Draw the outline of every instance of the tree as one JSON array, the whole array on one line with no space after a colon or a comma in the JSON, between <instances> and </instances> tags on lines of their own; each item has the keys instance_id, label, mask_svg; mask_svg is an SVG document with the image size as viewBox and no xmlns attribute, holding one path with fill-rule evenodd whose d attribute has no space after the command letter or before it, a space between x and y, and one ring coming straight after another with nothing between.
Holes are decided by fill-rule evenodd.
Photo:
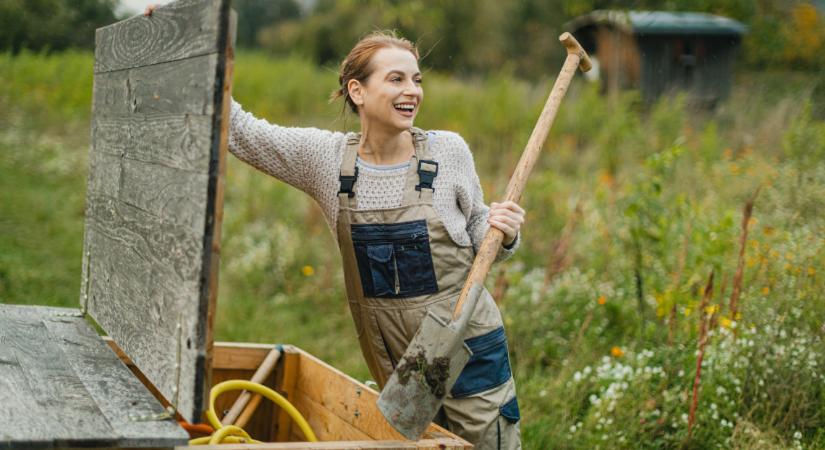
<instances>
[{"instance_id":1,"label":"tree","mask_svg":"<svg viewBox=\"0 0 825 450\"><path fill-rule=\"evenodd\" d=\"M113 12L116 0L0 0L0 49L16 53L25 48L33 50L60 50L71 47L94 48L94 33L96 28L113 23L117 20Z\"/></svg>"}]
</instances>

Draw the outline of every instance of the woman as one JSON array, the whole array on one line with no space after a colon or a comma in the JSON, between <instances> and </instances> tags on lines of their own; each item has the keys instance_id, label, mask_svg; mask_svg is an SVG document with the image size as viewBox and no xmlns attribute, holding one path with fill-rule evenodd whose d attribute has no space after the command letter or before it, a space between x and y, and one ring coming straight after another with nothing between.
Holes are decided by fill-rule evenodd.
<instances>
[{"instance_id":1,"label":"woman","mask_svg":"<svg viewBox=\"0 0 825 450\"><path fill-rule=\"evenodd\" d=\"M489 226L498 228L506 234L499 260L513 253L525 212L513 202L485 205L471 154L464 140L455 133L440 131L423 132L412 125L423 99L422 78L418 65L418 52L409 41L378 31L359 41L341 64L340 87L332 98L341 98L360 119L361 133L339 133L310 128L285 128L255 118L233 100L228 149L241 160L311 195L319 204L336 236L343 259L347 293L361 348L372 375L383 388L428 309L444 317L449 317L471 266L475 252ZM519 448L518 408L500 313L491 296L485 291L464 338L475 354L446 399L439 419L446 427L482 449Z\"/></svg>"}]
</instances>

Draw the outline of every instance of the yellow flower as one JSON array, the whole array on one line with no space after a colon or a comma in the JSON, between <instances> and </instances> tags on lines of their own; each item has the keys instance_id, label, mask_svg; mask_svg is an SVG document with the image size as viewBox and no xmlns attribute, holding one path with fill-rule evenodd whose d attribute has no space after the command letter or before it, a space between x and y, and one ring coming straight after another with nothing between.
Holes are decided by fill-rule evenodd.
<instances>
[{"instance_id":1,"label":"yellow flower","mask_svg":"<svg viewBox=\"0 0 825 450\"><path fill-rule=\"evenodd\" d=\"M810 267L810 265L807 269L807 274L810 276L812 276L816 274L816 270L814 267Z\"/></svg>"},{"instance_id":2,"label":"yellow flower","mask_svg":"<svg viewBox=\"0 0 825 450\"><path fill-rule=\"evenodd\" d=\"M600 295L597 301L597 303L600 305L604 305L606 302L606 298L604 295Z\"/></svg>"},{"instance_id":3,"label":"yellow flower","mask_svg":"<svg viewBox=\"0 0 825 450\"><path fill-rule=\"evenodd\" d=\"M729 166L729 167L731 174L736 175L737 175L740 173L740 169L738 165L735 163L731 163Z\"/></svg>"},{"instance_id":4,"label":"yellow flower","mask_svg":"<svg viewBox=\"0 0 825 450\"><path fill-rule=\"evenodd\" d=\"M733 150L730 148L725 148L723 151L723 158L728 160L732 158L733 156Z\"/></svg>"},{"instance_id":5,"label":"yellow flower","mask_svg":"<svg viewBox=\"0 0 825 450\"><path fill-rule=\"evenodd\" d=\"M732 321L732 320L726 317L722 317L719 322L722 327L725 328L730 328L733 322Z\"/></svg>"},{"instance_id":6,"label":"yellow flower","mask_svg":"<svg viewBox=\"0 0 825 450\"><path fill-rule=\"evenodd\" d=\"M616 358L620 358L620 357L624 356L624 352L620 347L616 346L615 346L611 348L611 355Z\"/></svg>"},{"instance_id":7,"label":"yellow flower","mask_svg":"<svg viewBox=\"0 0 825 450\"><path fill-rule=\"evenodd\" d=\"M757 224L758 223L758 219L755 217L750 217L748 223L749 226L753 226Z\"/></svg>"},{"instance_id":8,"label":"yellow flower","mask_svg":"<svg viewBox=\"0 0 825 450\"><path fill-rule=\"evenodd\" d=\"M306 265L302 267L302 274L307 277L314 275L315 272L313 267L310 265Z\"/></svg>"},{"instance_id":9,"label":"yellow flower","mask_svg":"<svg viewBox=\"0 0 825 450\"><path fill-rule=\"evenodd\" d=\"M768 286L764 286L761 291L763 295L768 295L770 293L770 289Z\"/></svg>"},{"instance_id":10,"label":"yellow flower","mask_svg":"<svg viewBox=\"0 0 825 450\"><path fill-rule=\"evenodd\" d=\"M705 312L707 315L711 315L715 314L718 310L719 309L718 305L710 305L705 307Z\"/></svg>"}]
</instances>

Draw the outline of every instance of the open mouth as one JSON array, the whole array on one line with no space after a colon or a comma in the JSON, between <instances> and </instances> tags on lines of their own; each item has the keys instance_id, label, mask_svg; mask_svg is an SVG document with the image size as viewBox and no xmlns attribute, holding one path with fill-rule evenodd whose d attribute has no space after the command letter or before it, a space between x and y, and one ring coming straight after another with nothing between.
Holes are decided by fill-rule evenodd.
<instances>
[{"instance_id":1,"label":"open mouth","mask_svg":"<svg viewBox=\"0 0 825 450\"><path fill-rule=\"evenodd\" d=\"M413 103L397 103L399 104L394 104L394 108L403 115L408 116L412 116L414 112L416 105Z\"/></svg>"}]
</instances>

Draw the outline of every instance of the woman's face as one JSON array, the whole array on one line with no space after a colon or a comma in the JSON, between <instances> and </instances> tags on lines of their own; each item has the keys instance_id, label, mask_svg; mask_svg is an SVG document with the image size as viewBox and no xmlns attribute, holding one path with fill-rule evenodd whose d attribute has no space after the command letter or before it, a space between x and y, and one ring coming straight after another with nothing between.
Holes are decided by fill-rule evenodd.
<instances>
[{"instance_id":1,"label":"woman's face","mask_svg":"<svg viewBox=\"0 0 825 450\"><path fill-rule=\"evenodd\" d=\"M349 93L359 107L362 124L367 121L373 126L379 124L400 132L413 126L413 122L423 99L422 79L416 58L409 50L392 47L388 47L377 50L370 61L373 71L363 84L359 83Z\"/></svg>"}]
</instances>

